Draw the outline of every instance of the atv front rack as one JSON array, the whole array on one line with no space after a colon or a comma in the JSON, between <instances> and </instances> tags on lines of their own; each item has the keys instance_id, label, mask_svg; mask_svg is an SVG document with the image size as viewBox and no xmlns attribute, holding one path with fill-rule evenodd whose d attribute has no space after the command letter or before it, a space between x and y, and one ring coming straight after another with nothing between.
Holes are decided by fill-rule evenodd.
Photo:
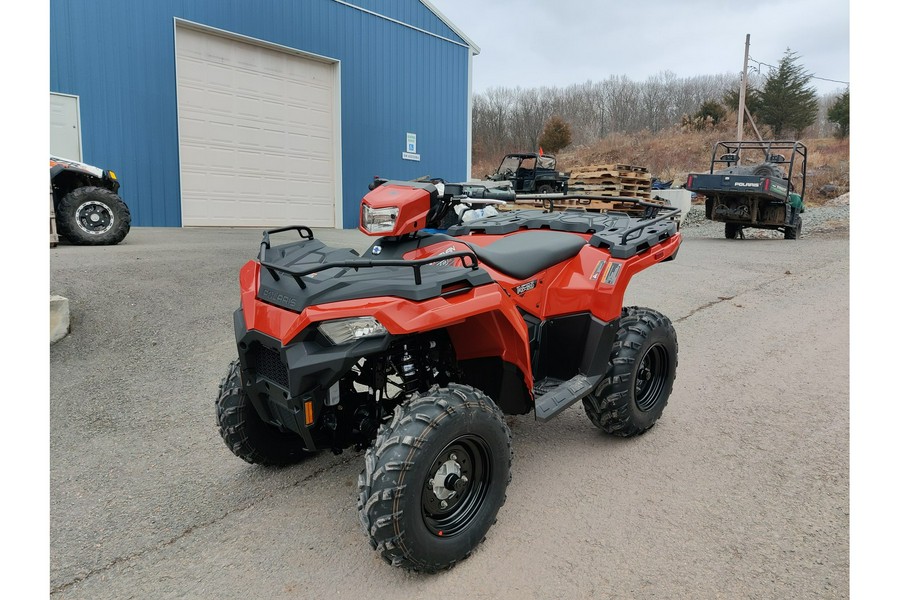
<instances>
[{"instance_id":1,"label":"atv front rack","mask_svg":"<svg viewBox=\"0 0 900 600\"><path fill-rule=\"evenodd\" d=\"M261 266L267 269L275 281L280 281L280 274L291 276L301 289L306 289L306 284L301 277L329 269L340 268L357 270L364 268L395 267L407 267L413 270L416 285L421 285L422 281L421 267L437 263L442 263L446 264L458 258L462 267L475 271L480 267L477 257L473 251L460 251L442 254L415 260L375 260L365 259L330 261L307 266L298 267L270 262L266 258L267 251L271 249L270 235L287 231L297 230L303 242L315 239L312 230L304 226L289 226L265 231L260 247L259 260Z\"/></svg>"}]
</instances>

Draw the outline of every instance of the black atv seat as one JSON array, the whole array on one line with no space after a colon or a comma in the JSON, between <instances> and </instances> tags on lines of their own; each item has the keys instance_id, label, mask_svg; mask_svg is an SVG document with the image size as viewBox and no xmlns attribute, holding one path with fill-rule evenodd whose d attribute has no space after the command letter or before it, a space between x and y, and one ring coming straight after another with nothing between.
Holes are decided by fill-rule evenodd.
<instances>
[{"instance_id":1,"label":"black atv seat","mask_svg":"<svg viewBox=\"0 0 900 600\"><path fill-rule=\"evenodd\" d=\"M471 244L472 249L480 260L501 272L517 279L525 279L560 262L577 255L586 242L583 238L569 233L546 231L528 231L505 237L485 247Z\"/></svg>"}]
</instances>

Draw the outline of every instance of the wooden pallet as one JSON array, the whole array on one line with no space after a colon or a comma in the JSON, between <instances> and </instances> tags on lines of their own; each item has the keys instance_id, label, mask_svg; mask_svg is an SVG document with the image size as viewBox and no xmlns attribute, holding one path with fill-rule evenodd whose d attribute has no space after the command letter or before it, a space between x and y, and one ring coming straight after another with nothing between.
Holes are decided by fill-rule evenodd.
<instances>
[{"instance_id":1,"label":"wooden pallet","mask_svg":"<svg viewBox=\"0 0 900 600\"><path fill-rule=\"evenodd\" d=\"M572 171L585 172L593 171L612 172L629 172L649 175L648 169L647 167L623 164L619 163L610 163L608 164L596 164L577 167Z\"/></svg>"},{"instance_id":2,"label":"wooden pallet","mask_svg":"<svg viewBox=\"0 0 900 600\"><path fill-rule=\"evenodd\" d=\"M571 179L598 179L607 178L620 179L625 178L649 182L651 181L651 176L647 173L633 171L619 170L592 170L574 171L571 172Z\"/></svg>"},{"instance_id":3,"label":"wooden pallet","mask_svg":"<svg viewBox=\"0 0 900 600\"><path fill-rule=\"evenodd\" d=\"M613 211L636 215L641 215L646 211L644 207L626 202L622 202L612 197L607 199L585 198L552 198L554 211L561 211L573 208L578 208L593 212L606 212ZM534 198L532 199L519 199L497 207L501 210L506 211L528 209L550 209L550 199ZM639 198L653 204L665 205L666 203L660 200L650 199L649 196ZM628 194L615 194L620 197L638 197Z\"/></svg>"},{"instance_id":4,"label":"wooden pallet","mask_svg":"<svg viewBox=\"0 0 900 600\"><path fill-rule=\"evenodd\" d=\"M51 186L49 199L50 203L50 247L53 248L57 246L59 239L56 226L55 212L54 208L52 184Z\"/></svg>"}]
</instances>

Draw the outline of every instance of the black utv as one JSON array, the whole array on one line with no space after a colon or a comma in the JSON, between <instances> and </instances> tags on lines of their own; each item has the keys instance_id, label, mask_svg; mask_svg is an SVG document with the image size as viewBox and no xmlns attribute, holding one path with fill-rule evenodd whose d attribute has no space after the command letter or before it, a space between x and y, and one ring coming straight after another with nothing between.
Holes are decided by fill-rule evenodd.
<instances>
[{"instance_id":1,"label":"black utv","mask_svg":"<svg viewBox=\"0 0 900 600\"><path fill-rule=\"evenodd\" d=\"M130 230L131 218L129 209L118 194L120 184L114 172L71 160L50 156L50 182L58 233L71 243L78 245L108 245L117 244L123 240Z\"/></svg>"},{"instance_id":2,"label":"black utv","mask_svg":"<svg viewBox=\"0 0 900 600\"><path fill-rule=\"evenodd\" d=\"M517 193L531 194L538 193L567 193L568 189L569 174L557 171L557 162L555 157L549 154L529 153L516 153L506 155L495 173L487 176L489 180L511 182L513 190Z\"/></svg>"}]
</instances>

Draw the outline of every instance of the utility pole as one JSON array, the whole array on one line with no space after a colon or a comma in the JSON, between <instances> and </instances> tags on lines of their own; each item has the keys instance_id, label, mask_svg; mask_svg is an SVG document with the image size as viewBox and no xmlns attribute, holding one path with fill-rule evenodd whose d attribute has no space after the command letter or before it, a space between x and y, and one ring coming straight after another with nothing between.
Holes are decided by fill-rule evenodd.
<instances>
[{"instance_id":1,"label":"utility pole","mask_svg":"<svg viewBox=\"0 0 900 600\"><path fill-rule=\"evenodd\" d=\"M742 141L743 135L743 125L744 119L748 64L749 58L750 34L746 34L746 38L744 58L739 96L739 103L737 119L737 142ZM738 165L740 162L740 156L739 154Z\"/></svg>"}]
</instances>

